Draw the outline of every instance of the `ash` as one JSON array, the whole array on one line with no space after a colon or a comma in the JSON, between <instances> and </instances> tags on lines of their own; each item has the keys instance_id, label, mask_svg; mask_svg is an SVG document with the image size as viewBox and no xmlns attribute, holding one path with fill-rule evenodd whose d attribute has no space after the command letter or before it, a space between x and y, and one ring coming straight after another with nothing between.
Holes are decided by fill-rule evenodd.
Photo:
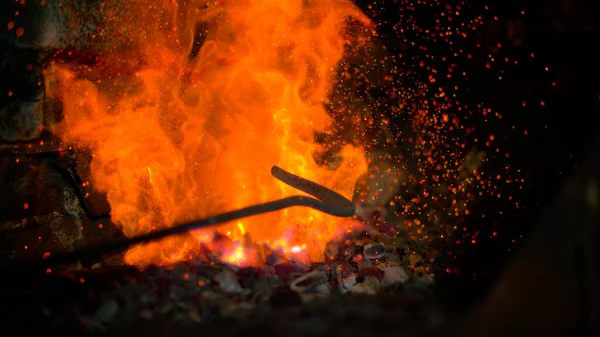
<instances>
[{"instance_id":1,"label":"ash","mask_svg":"<svg viewBox=\"0 0 600 337\"><path fill-rule=\"evenodd\" d=\"M151 266L141 271L134 267L112 265L109 258L88 270L78 266L47 274L48 280L27 291L27 297L36 303L26 312L12 312L10 316L19 316L12 325L19 325L18 320L41 318L45 330L75 331L79 334L104 335L130 335L149 336L167 333L172 336L194 333L196 335L244 336L254 331L267 336L312 336L335 335L349 336L370 334L419 336L440 329L445 322L443 310L434 300L432 291L436 275L442 267L435 261L439 252L421 249L418 243L387 236L374 230L354 233L341 240L327 244L323 256L323 262L306 264L288 256L273 251L263 266L244 267L219 261L211 255L167 266ZM14 301L23 303L23 294L14 294Z\"/></svg>"}]
</instances>

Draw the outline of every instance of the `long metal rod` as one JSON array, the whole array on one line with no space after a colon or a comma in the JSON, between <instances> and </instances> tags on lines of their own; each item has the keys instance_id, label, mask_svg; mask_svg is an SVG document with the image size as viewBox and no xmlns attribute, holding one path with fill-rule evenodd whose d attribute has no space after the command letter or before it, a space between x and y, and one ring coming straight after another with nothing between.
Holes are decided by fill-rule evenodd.
<instances>
[{"instance_id":1,"label":"long metal rod","mask_svg":"<svg viewBox=\"0 0 600 337\"><path fill-rule=\"evenodd\" d=\"M77 261L79 259L100 259L103 254L122 251L134 245L146 243L173 235L182 234L194 230L205 228L251 216L277 211L286 208L298 206L309 207L334 216L343 217L352 217L355 213L354 205L347 199L326 187L291 174L275 166L272 171L278 174L275 176L284 182L294 186L299 180L308 187L302 190L310 194L315 193L317 197L323 197L329 201L335 201L335 203L328 203L314 198L303 196L293 196L274 201L263 203L224 213L210 217L175 226L136 237L122 239L91 246L72 252L60 254L52 254L45 259L15 261L8 266L9 269L15 269L26 270L44 268ZM293 178L290 184L289 178Z\"/></svg>"}]
</instances>

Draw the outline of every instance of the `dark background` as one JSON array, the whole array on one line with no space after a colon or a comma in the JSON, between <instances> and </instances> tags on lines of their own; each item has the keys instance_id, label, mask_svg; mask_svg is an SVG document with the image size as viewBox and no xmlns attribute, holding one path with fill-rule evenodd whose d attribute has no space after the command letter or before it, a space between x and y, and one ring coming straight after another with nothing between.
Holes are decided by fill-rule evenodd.
<instances>
[{"instance_id":1,"label":"dark background","mask_svg":"<svg viewBox=\"0 0 600 337\"><path fill-rule=\"evenodd\" d=\"M462 273L449 277L444 287L452 283L452 297L464 305L478 299L489 290L491 285L514 252L520 247L544 207L549 207L595 134L598 126L595 122L600 106L600 89L597 75L599 70L597 41L600 36L600 3L593 1L564 0L560 1L471 1L449 25L456 27L480 15L484 22L476 32L471 32L465 39L453 39L455 45L427 40L409 29L400 34L394 27L398 22L411 20L423 30L428 28L435 30L435 18L448 6L461 5L458 1L389 1L359 1L359 6L380 25L378 30L391 55L404 54L400 62L405 69L417 68L420 60L428 60L424 55L449 55L451 48L461 48L473 58L455 58L460 68L468 72L468 81L460 80L469 89L460 91L460 100L472 106L482 103L501 114L503 119L495 119L476 114L464 119L465 125L473 127L474 132L467 137L485 139L494 133L500 153L490 156L486 169L504 174L507 166L515 176L525 179L524 185L504 184L497 190L504 195L513 195L512 201L487 195L479 199L465 226L481 231L475 245L457 247L454 262ZM485 67L490 53L497 59L489 70ZM509 27L521 27L516 40ZM518 61L518 65L503 63L504 57ZM402 116L395 116L397 126L405 123ZM412 10L401 12L398 8L409 8L414 6ZM445 85L452 85L459 82L447 80ZM440 288L440 296L450 295ZM403 43L405 38L416 44ZM427 71L414 76L427 76ZM503 46L497 50L497 43Z\"/></svg>"}]
</instances>

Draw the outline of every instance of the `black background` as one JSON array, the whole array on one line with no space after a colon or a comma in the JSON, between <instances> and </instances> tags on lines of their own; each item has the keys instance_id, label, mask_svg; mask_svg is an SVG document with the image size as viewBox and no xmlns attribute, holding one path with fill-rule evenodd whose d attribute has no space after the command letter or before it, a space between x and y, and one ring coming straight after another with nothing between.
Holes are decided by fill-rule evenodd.
<instances>
[{"instance_id":1,"label":"black background","mask_svg":"<svg viewBox=\"0 0 600 337\"><path fill-rule=\"evenodd\" d=\"M600 15L600 3L592 1L499 1L473 2L461 11L462 21L456 20L453 24L458 25L467 18L481 15L485 23L478 31L460 42L460 47L473 58L460 60L458 65L469 72L468 90L461 91L461 100L473 106L481 102L502 114L503 119L485 123L485 117L476 114L464 123L475 128L473 136L484 140L492 133L497 138L496 145L503 150L498 157L490 157L486 170L501 172L506 165L526 180L522 190L515 185L505 185L498 190L505 194L511 194L519 205L519 209L491 196L481 198L468 221L467 226L481 231L476 244L458 249L455 263L462 273L448 278L457 282L439 282L452 290L453 298L468 304L486 293L507 261L523 242L542 209L549 204L560 190L566 178L576 167L582 153L593 138L598 127L595 121L600 107L600 90L598 77L599 57L597 45L600 35L600 30L595 20ZM387 1L359 1L359 5L378 25L378 31L391 54L402 53L404 67L416 67L423 55L422 46L427 46L431 55L448 55L448 46L438 42L420 40L406 32L402 36L393 28L402 18L398 8L412 3L416 8L410 16L421 27L432 27L433 14L442 12L442 5L426 6L433 1L415 2ZM485 65L488 53L484 46L500 42L503 47L495 56L500 59L507 57L520 63L515 66L487 69ZM523 45L512 45L508 37L507 23L518 18L522 24ZM404 37L417 42L412 48L401 50L400 46ZM460 3L456 1L442 1L444 5ZM502 80L498 80L499 70L503 69ZM505 152L511 153L509 159L504 156ZM499 236L490 237L496 230ZM396 123L401 124L402 120L397 118Z\"/></svg>"}]
</instances>

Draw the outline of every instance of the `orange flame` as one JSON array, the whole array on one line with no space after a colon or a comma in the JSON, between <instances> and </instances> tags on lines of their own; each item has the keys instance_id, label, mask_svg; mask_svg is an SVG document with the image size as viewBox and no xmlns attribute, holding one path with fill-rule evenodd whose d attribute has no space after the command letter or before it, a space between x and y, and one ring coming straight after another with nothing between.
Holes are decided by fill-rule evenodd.
<instances>
[{"instance_id":1,"label":"orange flame","mask_svg":"<svg viewBox=\"0 0 600 337\"><path fill-rule=\"evenodd\" d=\"M104 54L109 66L73 70L65 66L54 66L48 78L57 84L54 91L64 103L64 118L55 131L65 142L91 148L93 155L91 166L93 184L98 190L106 191L113 221L122 226L125 235L134 236L165 226L295 194L295 190L270 176L270 167L276 165L323 184L351 198L354 181L367 169L362 149L348 146L342 150L343 162L335 172L315 164L313 133L329 126L333 122L322 105L329 95L337 64L343 58L345 45L344 22L350 18L368 25L368 19L347 0L298 0L224 1L185 5L169 0L151 2L139 0L119 5L119 11L108 8L106 34L113 33L117 42ZM281 245L290 252L304 251L313 259L320 259L326 242L348 226L348 222L309 209L293 208L221 226L218 230L239 243L225 252L225 259L238 262L245 259L241 243L247 231L256 242L266 242L273 247ZM163 264L193 257L198 252L200 243L211 243L211 233L204 230L131 249L125 256L125 262L142 266L150 263ZM189 56L199 38L204 40L195 56ZM104 72L94 78L90 74Z\"/></svg>"}]
</instances>

